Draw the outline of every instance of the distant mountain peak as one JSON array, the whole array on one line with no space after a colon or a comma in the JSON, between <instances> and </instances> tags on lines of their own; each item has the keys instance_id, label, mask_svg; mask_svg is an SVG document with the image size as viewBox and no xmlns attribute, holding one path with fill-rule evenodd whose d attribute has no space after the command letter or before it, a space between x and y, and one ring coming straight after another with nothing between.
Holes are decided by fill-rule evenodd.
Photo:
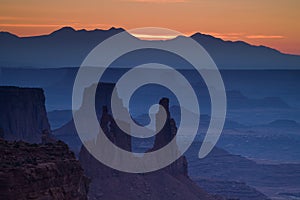
<instances>
[{"instance_id":1,"label":"distant mountain peak","mask_svg":"<svg viewBox=\"0 0 300 200\"><path fill-rule=\"evenodd\" d=\"M67 27L63 27L51 33L51 34L64 33L69 33L76 32L76 31L73 27L65 26Z\"/></svg>"},{"instance_id":2,"label":"distant mountain peak","mask_svg":"<svg viewBox=\"0 0 300 200\"><path fill-rule=\"evenodd\" d=\"M113 27L106 30L99 29L89 30L84 29L76 30L71 27L63 27L49 34L37 36L21 37L5 32L0 32L0 38L1 42L0 51L0 65L5 66L17 67L28 66L38 67L42 66L53 67L79 66L88 53L98 44L104 40L116 34L127 31L121 28ZM300 56L283 54L276 50L268 47L252 45L242 41L225 41L219 38L198 32L194 34L190 37L203 46L220 69L299 69L300 65ZM173 62L174 66L179 67L183 67L175 61L170 61L166 58L162 56L160 59L164 62ZM183 36L179 36L175 38L183 40L189 37ZM74 46L81 47L74 49ZM140 56L141 60L145 56ZM131 60L126 61L128 64Z\"/></svg>"},{"instance_id":3,"label":"distant mountain peak","mask_svg":"<svg viewBox=\"0 0 300 200\"><path fill-rule=\"evenodd\" d=\"M210 37L215 38L213 36L201 33L202 32L197 32L193 34L189 37Z\"/></svg>"},{"instance_id":4,"label":"distant mountain peak","mask_svg":"<svg viewBox=\"0 0 300 200\"><path fill-rule=\"evenodd\" d=\"M124 31L126 30L122 28L110 27L112 28L108 29L109 31L114 30L120 31Z\"/></svg>"},{"instance_id":5,"label":"distant mountain peak","mask_svg":"<svg viewBox=\"0 0 300 200\"><path fill-rule=\"evenodd\" d=\"M106 30L102 29L98 29L90 30L82 29L76 30L72 27L66 26L67 27L63 27L51 33L50 35L63 34L67 34L65 35L69 34L82 32L86 33L99 32L120 32L125 31L124 29L120 28L111 27L111 28Z\"/></svg>"},{"instance_id":6,"label":"distant mountain peak","mask_svg":"<svg viewBox=\"0 0 300 200\"><path fill-rule=\"evenodd\" d=\"M211 35L205 34L198 32L190 36L192 38L196 40L197 41L212 41L222 43L247 47L253 47L265 50L267 50L271 51L275 53L281 53L281 52L275 49L262 45L253 45L248 43L244 41L238 40L234 41L230 40L224 40L221 38L215 37Z\"/></svg>"},{"instance_id":7,"label":"distant mountain peak","mask_svg":"<svg viewBox=\"0 0 300 200\"><path fill-rule=\"evenodd\" d=\"M191 38L196 39L202 39L200 38L204 39L208 39L217 40L224 42L225 41L220 38L215 37L211 35L205 34L198 32L190 36Z\"/></svg>"},{"instance_id":8,"label":"distant mountain peak","mask_svg":"<svg viewBox=\"0 0 300 200\"><path fill-rule=\"evenodd\" d=\"M18 36L13 34L9 32L4 31L0 31L0 36L3 37L7 37L20 38Z\"/></svg>"}]
</instances>

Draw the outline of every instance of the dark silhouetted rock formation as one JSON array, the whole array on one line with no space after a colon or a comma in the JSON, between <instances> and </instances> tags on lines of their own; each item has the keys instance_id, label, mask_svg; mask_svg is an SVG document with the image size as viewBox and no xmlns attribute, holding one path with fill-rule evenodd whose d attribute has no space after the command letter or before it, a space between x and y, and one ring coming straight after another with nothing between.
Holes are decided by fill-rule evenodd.
<instances>
[{"instance_id":1,"label":"dark silhouetted rock formation","mask_svg":"<svg viewBox=\"0 0 300 200\"><path fill-rule=\"evenodd\" d=\"M107 106L103 106L102 111L103 111L102 114L100 122L100 125L102 129L106 135L114 144L123 149L129 151L131 151L131 137L127 134L122 131L118 126L112 116L108 113L108 109Z\"/></svg>"},{"instance_id":2,"label":"dark silhouetted rock formation","mask_svg":"<svg viewBox=\"0 0 300 200\"><path fill-rule=\"evenodd\" d=\"M163 147L169 143L176 136L177 130L175 119L171 118L169 107L169 99L167 98L162 98L159 102L159 103L163 108L167 114L167 118L165 123L162 129L157 133L155 137L155 141L152 149L148 150L150 151L154 151L159 149ZM182 156L179 158L170 165L164 168L164 170L171 174L181 174L187 176L187 162L186 157ZM157 120L162 120L158 118L159 114L159 113L158 113L156 119ZM174 151L173 152L179 151L177 148L172 150ZM159 110L158 112L163 112Z\"/></svg>"},{"instance_id":3,"label":"dark silhouetted rock formation","mask_svg":"<svg viewBox=\"0 0 300 200\"><path fill-rule=\"evenodd\" d=\"M76 155L78 155L80 151L82 144L75 127L74 121L73 119L58 129L54 130L53 134L56 138L61 140L68 144L68 145L72 151L74 151ZM108 83L102 83L97 86L96 98L95 96L96 101L95 105L97 113L97 114L99 121L102 114L102 106L105 105L108 107L110 107L111 94L115 85L116 84ZM85 89L85 92L83 96L89 96L88 93L96 86L94 85ZM83 107L90 103L87 99L83 99L82 107Z\"/></svg>"},{"instance_id":4,"label":"dark silhouetted rock formation","mask_svg":"<svg viewBox=\"0 0 300 200\"><path fill-rule=\"evenodd\" d=\"M45 108L45 99L44 94L42 89L32 88L28 88L8 87L2 86L0 89L0 127L3 132L4 138L8 140L21 140L34 143L35 142L41 142L41 136L43 130L51 130L49 125Z\"/></svg>"},{"instance_id":5,"label":"dark silhouetted rock formation","mask_svg":"<svg viewBox=\"0 0 300 200\"><path fill-rule=\"evenodd\" d=\"M192 181L191 181L187 175L187 163L185 157L181 157L175 162L163 169L154 172L143 174L133 174L121 172L110 168L104 165L94 158L83 146L80 152L79 157L81 163L88 177L91 177L91 183L89 195L89 199L107 199L114 200L125 199L138 200L170 199L174 200L185 199L201 199L206 200L221 199L220 197L209 195ZM108 110L105 105L102 109L102 115L100 120L100 124L107 137L116 145L128 151L131 151L131 141L129 136L121 131L114 122L111 115L108 114ZM159 102L164 107L168 114L165 126L156 136L154 147L148 151L152 151L170 142L173 137L175 136L177 128L174 120L170 118L168 100L169 99L164 98Z\"/></svg>"},{"instance_id":6,"label":"dark silhouetted rock formation","mask_svg":"<svg viewBox=\"0 0 300 200\"><path fill-rule=\"evenodd\" d=\"M255 189L249 182L239 179L240 173L238 170L233 173L232 178L228 176L224 176L224 178L219 178L218 174L223 173L224 169L228 173L232 170L244 166L248 167L252 162L246 159L239 159L230 161L231 154L227 154L223 156L216 156L221 159L211 162L210 159L203 159L199 160L198 153L200 146L191 148L185 155L189 157L188 164L184 155L170 165L158 171L141 175L124 173L110 168L97 161L84 147L78 147L81 142L78 137L73 120L54 132L55 136L74 146L72 149L77 149L80 161L87 175L92 178L91 187L89 195L92 199L119 199L124 196L122 199L135 199L139 197L139 199L173 199L172 192L178 194L181 198L193 196L189 199L206 199L201 195L205 194L201 188L212 194L222 195L229 198L254 199L259 196L262 199L267 199L265 195ZM118 137L113 130L119 130L113 121L112 117L109 113L111 92L114 88L114 84L100 83L101 90L96 92L96 110L100 124L106 135L113 143L124 149L129 150L130 146L134 147L126 134L119 132ZM155 136L153 148L146 147L142 152L156 150L166 145L172 140L176 133L177 129L176 124L169 112L169 100L163 97L160 102L167 114L167 120L162 130ZM249 175L255 179L253 174L256 170L251 168ZM145 193L140 192L144 190L143 186L138 187L137 185L147 185L148 190L145 189ZM199 183L200 187L195 186L195 183L191 179ZM180 190L185 191L185 194L179 195ZM229 165L227 168L227 157L229 157ZM171 187L175 189L171 191L166 190ZM176 112L180 114L179 107ZM175 182L178 186L173 187ZM208 122L210 117L206 116ZM88 102L83 101L83 105ZM188 170L190 178L187 175ZM213 150L212 154L216 153ZM108 107L101 107L104 105ZM123 137L123 139L117 139Z\"/></svg>"},{"instance_id":7,"label":"dark silhouetted rock formation","mask_svg":"<svg viewBox=\"0 0 300 200\"><path fill-rule=\"evenodd\" d=\"M160 132L156 134L155 141L154 145L152 150L156 150L161 148L168 144L173 138L176 134L177 130L175 122L170 116L169 105L169 99L167 98L162 98L159 102L159 103L164 109L167 115L166 123ZM160 120L157 116L156 119L156 120ZM162 112L160 109L158 112ZM157 115L159 115L158 113Z\"/></svg>"},{"instance_id":8,"label":"dark silhouetted rock formation","mask_svg":"<svg viewBox=\"0 0 300 200\"><path fill-rule=\"evenodd\" d=\"M37 199L41 200L48 199L60 200L65 199L83 200L87 199L87 196L89 180L84 174L79 162L75 157L73 153L69 150L67 145L62 142L50 143L46 145L31 144L20 141L21 142L10 142L0 139L0 187L1 199L5 200L28 199Z\"/></svg>"}]
</instances>

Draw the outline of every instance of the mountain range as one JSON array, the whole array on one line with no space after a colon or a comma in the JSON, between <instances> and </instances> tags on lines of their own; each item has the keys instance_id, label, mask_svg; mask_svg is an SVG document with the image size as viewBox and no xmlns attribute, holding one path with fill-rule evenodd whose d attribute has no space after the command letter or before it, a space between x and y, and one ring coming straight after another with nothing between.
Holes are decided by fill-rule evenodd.
<instances>
[{"instance_id":1,"label":"mountain range","mask_svg":"<svg viewBox=\"0 0 300 200\"><path fill-rule=\"evenodd\" d=\"M24 67L45 68L78 67L91 50L101 42L110 37L125 30L121 28L111 28L107 30L103 30L97 29L89 31L85 30L76 30L70 27L64 27L47 35L34 36L30 37L19 37L8 32L0 32L0 67ZM296 55L291 55L282 53L277 50L263 46L254 46L242 41L226 41L212 36L199 33L195 33L191 37L204 47L214 60L217 65L220 69L300 69L300 56ZM166 55L161 52L154 52L150 50L140 51L138 56L133 58L139 58L136 64L140 64L140 62L150 62L149 56L164 64L174 65L175 68L180 68L187 63L174 59L174 55ZM129 55L123 62L115 63L116 66L124 65L127 67L132 64L133 57ZM177 36L182 38L183 36Z\"/></svg>"}]
</instances>

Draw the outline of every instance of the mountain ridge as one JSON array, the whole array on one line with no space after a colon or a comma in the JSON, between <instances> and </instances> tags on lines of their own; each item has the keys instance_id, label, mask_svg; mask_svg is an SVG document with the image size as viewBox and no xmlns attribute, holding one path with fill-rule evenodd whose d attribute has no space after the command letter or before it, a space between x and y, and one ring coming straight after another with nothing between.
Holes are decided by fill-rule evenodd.
<instances>
[{"instance_id":1,"label":"mountain ridge","mask_svg":"<svg viewBox=\"0 0 300 200\"><path fill-rule=\"evenodd\" d=\"M71 27L63 27L49 34L33 36L20 37L14 34L7 32L0 32L0 63L0 67L27 67L50 68L73 67L78 67L93 48L106 39L121 32L125 31L129 34L125 29L112 27L106 30L99 29L89 30L84 29L76 30ZM205 48L220 69L300 69L300 55L285 54L273 48L267 47L262 45L258 46L247 43L243 41L228 41L209 35L197 32L189 37L193 39ZM169 63L174 64L175 68L182 69L177 60L170 62L167 56L161 54L157 59L163 63ZM132 56L126 59L124 66L128 66L133 58ZM146 51L139 54L142 57L152 52ZM179 36L173 39L182 38L189 38L185 36Z\"/></svg>"},{"instance_id":2,"label":"mountain ridge","mask_svg":"<svg viewBox=\"0 0 300 200\"><path fill-rule=\"evenodd\" d=\"M241 40L235 40L237 41L229 40L225 40L221 38L213 36L208 34L204 34L200 32L197 32L195 33L190 36L191 38L198 37L205 37L218 40L219 41L231 43L236 44L241 44L252 47L257 47L266 48L270 50L274 50L272 51L287 55L293 55L295 54L290 54L284 53L274 48L269 47L264 45L254 45Z\"/></svg>"},{"instance_id":3,"label":"mountain ridge","mask_svg":"<svg viewBox=\"0 0 300 200\"><path fill-rule=\"evenodd\" d=\"M111 27L111 28L104 30L106 29L99 29L97 28L92 30L82 29L75 30L72 26L65 26L63 27L58 29L48 34L35 35L29 36L19 36L16 34L6 31L0 31L0 37L5 34L6 35L13 37L22 39L23 38L33 38L37 37L53 35L57 33L64 32L84 32L88 33L97 32L103 32L107 31L116 30L121 32L126 30L122 28ZM178 37L192 37L190 38L199 37L205 37L224 42L233 43L238 43L253 47L257 47L266 48L282 54L289 55L299 56L300 55L285 53L280 51L274 48L269 47L264 45L254 45L241 40L235 40L237 41L229 40L225 40L221 38L199 32L195 32L195 33L189 36L187 36L181 35L176 37L175 39Z\"/></svg>"}]
</instances>

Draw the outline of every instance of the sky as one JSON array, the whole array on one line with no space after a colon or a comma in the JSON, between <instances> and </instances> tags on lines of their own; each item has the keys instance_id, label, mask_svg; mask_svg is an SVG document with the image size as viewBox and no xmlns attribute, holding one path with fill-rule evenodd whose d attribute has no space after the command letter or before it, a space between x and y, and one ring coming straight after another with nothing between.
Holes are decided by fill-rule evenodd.
<instances>
[{"instance_id":1,"label":"sky","mask_svg":"<svg viewBox=\"0 0 300 200\"><path fill-rule=\"evenodd\" d=\"M285 53L300 55L300 0L88 0L84 1L80 0L53 0L49 1L33 0L0 0L0 31L7 31L20 36L30 36L35 35L48 34L64 26L71 26L76 29L83 29L92 30L96 28L101 29L108 29L113 26L128 29L144 27L159 27L171 29L178 31L188 36L194 33L199 32L212 35L223 39L235 41L240 40L256 45L265 45L279 50Z\"/></svg>"}]
</instances>

